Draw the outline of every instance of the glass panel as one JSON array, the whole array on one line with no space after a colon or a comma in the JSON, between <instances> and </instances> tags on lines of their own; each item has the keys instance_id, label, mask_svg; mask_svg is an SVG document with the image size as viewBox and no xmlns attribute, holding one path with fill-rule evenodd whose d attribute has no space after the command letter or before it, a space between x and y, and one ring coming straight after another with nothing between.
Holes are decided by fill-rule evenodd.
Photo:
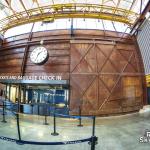
<instances>
[{"instance_id":1,"label":"glass panel","mask_svg":"<svg viewBox=\"0 0 150 150\"><path fill-rule=\"evenodd\" d=\"M85 4L95 4L107 6L112 7L120 8L133 11L139 13L140 11L141 0L136 0L133 5L133 7L131 7L133 2L133 0L105 0L107 1L101 0L83 0L82 3ZM79 0L44 0L32 1L22 0L24 5L27 11L28 10L35 8L51 5L56 4L76 3L81 3L81 1ZM4 18L14 13L11 11L13 10L19 12L25 11L24 7L23 6L20 1L21 0L12 0L11 3L9 3L12 9L10 9L10 12L12 13L7 13L3 16L1 13L0 15L3 19ZM0 0L1 6L2 7L6 7L4 8L9 9L9 7L5 0ZM148 2L148 0L143 0L142 3L142 10L143 10ZM37 12L40 13L40 11Z\"/></svg>"},{"instance_id":2,"label":"glass panel","mask_svg":"<svg viewBox=\"0 0 150 150\"><path fill-rule=\"evenodd\" d=\"M25 11L24 16L28 18L28 15L34 16L32 15L38 15L42 11L45 13L49 13L50 9L39 9L39 7L48 6L48 5L57 4L76 3L80 3L82 2L79 0L54 0L56 1L50 0L51 1L47 0L29 1L23 0L23 4L21 4L20 0L11 1L7 3L5 0L0 0L0 20L7 17L8 16L16 14L16 12L20 12ZM134 22L137 18L139 16L129 15L131 16L128 15L129 11L130 10L139 14L140 13L140 9L143 11L148 2L148 0L143 0L142 3L142 8L141 5L141 0L135 0L137 1L129 0L115 0L117 1L109 0L105 1L103 0L99 0L99 1L95 0L91 1L89 0L86 0L82 1L83 4L96 4L101 5L106 7L105 9L101 9L101 13L102 12L113 14L122 15ZM84 19L74 19L74 28L83 29L104 29L108 30L115 31L113 26L112 25L111 21L108 21L104 20L104 28L103 26L101 22L102 21L98 21L95 19L86 19L82 18ZM35 27L34 32L39 31L49 30L56 29L70 29L71 24L70 19L58 19L60 20L56 20L52 23L47 24L37 23ZM5 33L5 37L8 37L17 35L29 32L31 28L29 23L28 25L24 25L26 26L24 29L24 26L17 27L10 29ZM127 33L129 33L129 28L127 29L127 25L125 25L122 23L117 23L116 21L115 25L118 32L123 32L127 30ZM37 11L34 11L29 14L27 11L32 9L37 7ZM121 11L117 11L118 7L120 9L124 9L128 10L125 13ZM12 20L7 20L4 25L5 26ZM3 28L3 24L1 21L0 26L0 28ZM97 11L97 9L91 8L91 11ZM13 18L17 19L17 15Z\"/></svg>"},{"instance_id":3,"label":"glass panel","mask_svg":"<svg viewBox=\"0 0 150 150\"><path fill-rule=\"evenodd\" d=\"M23 25L16 27L12 28L6 31L4 35L5 38L18 35L30 32L31 30L32 24L25 24L27 25Z\"/></svg>"}]
</instances>

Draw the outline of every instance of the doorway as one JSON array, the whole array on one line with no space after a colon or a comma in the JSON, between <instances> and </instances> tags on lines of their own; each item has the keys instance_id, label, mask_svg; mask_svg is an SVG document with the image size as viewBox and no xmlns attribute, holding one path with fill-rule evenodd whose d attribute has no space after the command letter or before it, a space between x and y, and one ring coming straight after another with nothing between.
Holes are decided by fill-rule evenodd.
<instances>
[{"instance_id":1,"label":"doorway","mask_svg":"<svg viewBox=\"0 0 150 150\"><path fill-rule=\"evenodd\" d=\"M12 105L17 104L19 104L19 107L15 107L15 110L12 111L18 111L21 113L29 114L44 115L52 115L54 112L60 114L69 114L69 89L68 85L46 85L28 84L6 84L5 92L6 94L6 103L8 103ZM19 93L20 90L20 95ZM20 85L20 89L19 87Z\"/></svg>"}]
</instances>

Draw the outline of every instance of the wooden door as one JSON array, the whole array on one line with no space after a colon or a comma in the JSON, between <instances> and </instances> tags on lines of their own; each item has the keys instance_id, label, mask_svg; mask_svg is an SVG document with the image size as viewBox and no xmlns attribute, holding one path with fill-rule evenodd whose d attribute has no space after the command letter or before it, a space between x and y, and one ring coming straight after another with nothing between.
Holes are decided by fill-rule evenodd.
<instances>
[{"instance_id":1,"label":"wooden door","mask_svg":"<svg viewBox=\"0 0 150 150\"><path fill-rule=\"evenodd\" d=\"M72 43L70 52L71 56L70 71L70 79L71 91L70 102L71 114L78 114L79 105L82 109L82 114L87 115L98 115L107 114L122 113L128 111L128 109L124 108L124 104L125 98L123 93L124 91L124 86L125 86L122 82L122 78L125 76L137 76L140 84L136 85L141 92L140 98L140 102L143 102L142 95L142 90L141 86L142 82L140 71L140 67L137 55L135 49L134 45L117 44L113 44L91 43L85 43L80 41L79 43ZM137 109L133 102L132 107L130 111L138 109L142 104L138 103L139 107ZM125 104L130 107L132 105ZM135 91L136 93L136 89L132 89Z\"/></svg>"}]
</instances>

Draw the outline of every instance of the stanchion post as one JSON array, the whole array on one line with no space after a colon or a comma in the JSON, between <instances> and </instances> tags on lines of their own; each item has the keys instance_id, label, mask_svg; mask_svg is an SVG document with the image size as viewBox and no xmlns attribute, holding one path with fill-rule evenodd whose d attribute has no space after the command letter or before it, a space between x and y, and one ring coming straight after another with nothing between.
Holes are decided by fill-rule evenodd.
<instances>
[{"instance_id":1,"label":"stanchion post","mask_svg":"<svg viewBox=\"0 0 150 150\"><path fill-rule=\"evenodd\" d=\"M96 140L97 142L97 137L95 137L95 117L94 115L93 120L92 133L92 137L91 146L91 150L95 150Z\"/></svg>"},{"instance_id":2,"label":"stanchion post","mask_svg":"<svg viewBox=\"0 0 150 150\"><path fill-rule=\"evenodd\" d=\"M47 103L46 106L45 104L46 108L45 111L46 109L45 114L45 118L44 125L49 125L49 123L47 121L47 113L48 115L47 107Z\"/></svg>"},{"instance_id":3,"label":"stanchion post","mask_svg":"<svg viewBox=\"0 0 150 150\"><path fill-rule=\"evenodd\" d=\"M5 102L3 100L3 115L2 113L3 117L2 123L3 121L3 123L7 123L5 116Z\"/></svg>"},{"instance_id":4,"label":"stanchion post","mask_svg":"<svg viewBox=\"0 0 150 150\"><path fill-rule=\"evenodd\" d=\"M83 127L82 123L81 112L81 107L79 105L79 124L76 126L81 127Z\"/></svg>"},{"instance_id":5,"label":"stanchion post","mask_svg":"<svg viewBox=\"0 0 150 150\"><path fill-rule=\"evenodd\" d=\"M47 123L47 116L45 114L45 120L44 125L49 125L49 123Z\"/></svg>"},{"instance_id":6,"label":"stanchion post","mask_svg":"<svg viewBox=\"0 0 150 150\"><path fill-rule=\"evenodd\" d=\"M93 123L92 132L92 136L95 136L95 116L93 116Z\"/></svg>"},{"instance_id":7,"label":"stanchion post","mask_svg":"<svg viewBox=\"0 0 150 150\"><path fill-rule=\"evenodd\" d=\"M19 118L20 120L19 116L20 108L21 94L21 85L18 85L18 112L16 113L17 127L18 135L19 141L21 141L21 137L20 128L20 123Z\"/></svg>"},{"instance_id":8,"label":"stanchion post","mask_svg":"<svg viewBox=\"0 0 150 150\"><path fill-rule=\"evenodd\" d=\"M54 129L53 127L54 131L53 133L50 134L54 136L56 136L60 134L56 132L56 117L54 112L53 118L53 122L54 126L53 124Z\"/></svg>"},{"instance_id":9,"label":"stanchion post","mask_svg":"<svg viewBox=\"0 0 150 150\"><path fill-rule=\"evenodd\" d=\"M55 115L55 108L54 108L54 113L53 113L53 130L55 132L51 133L51 135L56 136L60 134L56 132L56 115ZM55 107L55 106L54 106Z\"/></svg>"},{"instance_id":10,"label":"stanchion post","mask_svg":"<svg viewBox=\"0 0 150 150\"><path fill-rule=\"evenodd\" d=\"M19 115L19 113L16 114L17 123L17 127L18 133L19 141L21 141L21 137L20 128Z\"/></svg>"}]
</instances>

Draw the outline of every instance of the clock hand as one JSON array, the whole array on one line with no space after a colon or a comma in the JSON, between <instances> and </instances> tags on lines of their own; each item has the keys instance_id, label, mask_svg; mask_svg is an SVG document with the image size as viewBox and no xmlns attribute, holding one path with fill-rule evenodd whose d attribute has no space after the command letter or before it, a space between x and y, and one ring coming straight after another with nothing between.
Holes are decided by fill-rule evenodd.
<instances>
[{"instance_id":1,"label":"clock hand","mask_svg":"<svg viewBox=\"0 0 150 150\"><path fill-rule=\"evenodd\" d=\"M40 51L37 55L36 59L34 60L36 61L39 55L42 51Z\"/></svg>"}]
</instances>

